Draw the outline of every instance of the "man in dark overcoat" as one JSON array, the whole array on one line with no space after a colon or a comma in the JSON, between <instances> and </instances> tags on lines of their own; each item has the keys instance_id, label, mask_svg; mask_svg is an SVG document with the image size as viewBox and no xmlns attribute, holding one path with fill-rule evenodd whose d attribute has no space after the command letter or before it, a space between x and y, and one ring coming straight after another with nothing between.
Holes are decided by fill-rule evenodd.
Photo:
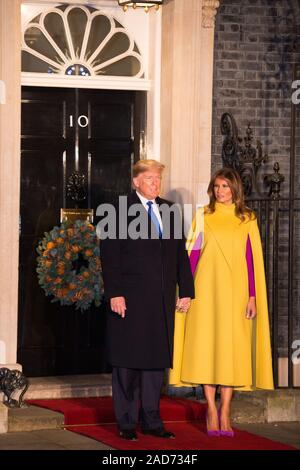
<instances>
[{"instance_id":1,"label":"man in dark overcoat","mask_svg":"<svg viewBox=\"0 0 300 470\"><path fill-rule=\"evenodd\" d=\"M172 366L175 308L186 312L194 295L194 284L181 223L178 237L178 219L176 224L177 211L169 210L173 204L159 197L162 173L164 165L154 160L140 160L133 166L133 183L135 190L126 199L128 211L123 209L117 211L116 217L118 222L116 233L101 240L100 246L104 283L104 292L109 305L107 324L107 336L108 358L113 368L112 376L113 399L116 418L121 437L131 440L137 439L136 426L140 417L142 433L171 439L175 435L164 428L159 411L160 392L163 384L164 370ZM176 289L178 285L178 297L176 305Z\"/></svg>"}]
</instances>

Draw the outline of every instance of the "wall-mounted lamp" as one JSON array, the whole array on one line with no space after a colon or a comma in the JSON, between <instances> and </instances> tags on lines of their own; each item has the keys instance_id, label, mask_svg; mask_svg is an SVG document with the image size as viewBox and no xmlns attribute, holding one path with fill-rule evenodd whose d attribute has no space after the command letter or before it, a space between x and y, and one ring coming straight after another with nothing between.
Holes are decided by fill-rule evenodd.
<instances>
[{"instance_id":1,"label":"wall-mounted lamp","mask_svg":"<svg viewBox=\"0 0 300 470\"><path fill-rule=\"evenodd\" d=\"M160 5L162 5L163 1L164 0L157 0L145 1L147 0L142 1L122 0L118 0L119 5L122 6L124 11L127 11L129 7L132 7L133 9L138 8L144 8L145 12L148 12L150 8L154 7L157 11L158 10Z\"/></svg>"}]
</instances>

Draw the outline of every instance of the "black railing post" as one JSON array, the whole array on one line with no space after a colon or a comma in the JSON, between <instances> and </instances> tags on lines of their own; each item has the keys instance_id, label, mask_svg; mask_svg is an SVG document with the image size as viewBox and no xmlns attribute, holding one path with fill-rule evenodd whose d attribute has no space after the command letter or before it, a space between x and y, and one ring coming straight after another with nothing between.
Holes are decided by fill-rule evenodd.
<instances>
[{"instance_id":1,"label":"black railing post","mask_svg":"<svg viewBox=\"0 0 300 470\"><path fill-rule=\"evenodd\" d=\"M278 387L278 360L279 356L278 351L278 340L279 332L278 328L279 320L278 283L278 264L279 244L278 240L279 234L279 205L281 184L284 180L284 176L279 173L280 168L278 162L276 162L273 167L274 173L270 175L266 175L264 178L265 185L269 187L269 195L270 199L273 203L273 217L272 256L272 331L272 353L273 365L274 381L275 387Z\"/></svg>"},{"instance_id":2,"label":"black railing post","mask_svg":"<svg viewBox=\"0 0 300 470\"><path fill-rule=\"evenodd\" d=\"M279 202L278 198L273 200L273 243L272 264L273 268L272 279L272 349L273 365L274 383L275 387L278 387L278 333L279 335L278 326L278 319L279 315L278 302L278 242L279 217L278 219L279 211Z\"/></svg>"},{"instance_id":3,"label":"black railing post","mask_svg":"<svg viewBox=\"0 0 300 470\"><path fill-rule=\"evenodd\" d=\"M289 236L288 259L288 334L288 387L294 387L294 372L292 360L292 356L293 350L292 351L293 335L293 295L294 273L293 271L294 267L294 215L295 193L295 182L294 178L295 160L295 140L296 118L296 106L291 99L291 138L290 165L289 188ZM299 78L300 72L300 68L294 65L294 79Z\"/></svg>"}]
</instances>

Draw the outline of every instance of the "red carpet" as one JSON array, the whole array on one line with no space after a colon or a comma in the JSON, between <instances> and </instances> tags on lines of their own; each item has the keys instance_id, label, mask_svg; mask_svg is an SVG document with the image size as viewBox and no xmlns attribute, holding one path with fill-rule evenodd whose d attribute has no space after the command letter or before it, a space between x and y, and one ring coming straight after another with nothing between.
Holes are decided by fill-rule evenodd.
<instances>
[{"instance_id":1,"label":"red carpet","mask_svg":"<svg viewBox=\"0 0 300 470\"><path fill-rule=\"evenodd\" d=\"M161 401L161 415L167 429L176 433L176 439L169 440L145 436L138 431L138 441L132 442L119 438L114 416L111 397L104 397L100 398L85 398L42 400L27 400L31 404L64 413L66 426L70 426L69 430L86 436L102 442L116 449L125 450L214 450L291 450L295 448L243 431L235 430L235 438L221 437L210 438L206 435L204 421L206 405L198 402L184 399L175 399L164 396Z\"/></svg>"}]
</instances>

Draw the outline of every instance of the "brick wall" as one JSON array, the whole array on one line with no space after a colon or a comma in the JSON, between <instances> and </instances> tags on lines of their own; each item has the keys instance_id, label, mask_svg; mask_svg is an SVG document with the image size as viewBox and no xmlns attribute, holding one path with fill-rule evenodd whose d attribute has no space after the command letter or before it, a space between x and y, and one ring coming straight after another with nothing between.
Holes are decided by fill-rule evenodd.
<instances>
[{"instance_id":1,"label":"brick wall","mask_svg":"<svg viewBox=\"0 0 300 470\"><path fill-rule=\"evenodd\" d=\"M289 174L291 96L293 62L300 62L300 8L298 0L222 0L217 15L215 33L214 85L213 98L213 125L212 170L218 169L221 165L222 136L220 130L220 119L223 112L228 111L234 115L240 132L240 136L244 136L248 121L253 126L254 136L262 140L263 148L270 157L270 162L265 167L266 172L270 172L275 161L279 161L281 171L288 182ZM286 183L283 187L284 194L289 190Z\"/></svg>"}]
</instances>

